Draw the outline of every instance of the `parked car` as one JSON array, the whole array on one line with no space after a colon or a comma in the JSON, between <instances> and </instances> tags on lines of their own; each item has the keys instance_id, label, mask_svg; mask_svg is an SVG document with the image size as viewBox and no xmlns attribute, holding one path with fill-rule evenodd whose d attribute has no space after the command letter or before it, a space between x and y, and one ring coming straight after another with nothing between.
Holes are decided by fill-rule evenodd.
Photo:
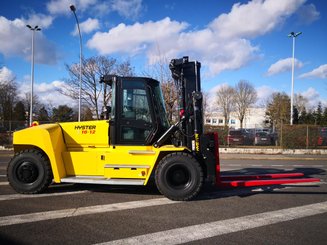
<instances>
[{"instance_id":1,"label":"parked car","mask_svg":"<svg viewBox=\"0 0 327 245\"><path fill-rule=\"evenodd\" d=\"M323 127L325 128L321 128L319 132L318 140L317 145L320 146L327 146L327 127Z\"/></svg>"},{"instance_id":2,"label":"parked car","mask_svg":"<svg viewBox=\"0 0 327 245\"><path fill-rule=\"evenodd\" d=\"M242 131L240 130L230 130L227 137L227 143L230 145L243 145L245 142L245 137Z\"/></svg>"},{"instance_id":3,"label":"parked car","mask_svg":"<svg viewBox=\"0 0 327 245\"><path fill-rule=\"evenodd\" d=\"M260 132L256 132L254 139L254 145L271 145L271 137L269 133L262 131Z\"/></svg>"},{"instance_id":4,"label":"parked car","mask_svg":"<svg viewBox=\"0 0 327 245\"><path fill-rule=\"evenodd\" d=\"M241 130L244 137L244 144L247 145L253 145L254 139L255 131L250 129L239 129Z\"/></svg>"},{"instance_id":5,"label":"parked car","mask_svg":"<svg viewBox=\"0 0 327 245\"><path fill-rule=\"evenodd\" d=\"M275 130L274 132L271 128L264 128L259 131L261 132L265 132L270 136L271 144L272 145L277 145L278 141L278 134Z\"/></svg>"}]
</instances>

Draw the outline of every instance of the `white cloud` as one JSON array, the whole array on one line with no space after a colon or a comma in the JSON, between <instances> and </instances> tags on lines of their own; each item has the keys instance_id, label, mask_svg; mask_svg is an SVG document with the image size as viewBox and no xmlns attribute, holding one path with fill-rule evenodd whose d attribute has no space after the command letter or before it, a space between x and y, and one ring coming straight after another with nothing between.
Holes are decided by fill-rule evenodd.
<instances>
[{"instance_id":1,"label":"white cloud","mask_svg":"<svg viewBox=\"0 0 327 245\"><path fill-rule=\"evenodd\" d=\"M60 105L67 105L71 107L73 107L77 105L77 101L72 99L69 97L62 94L58 91L58 90L67 85L62 81L57 80L50 83L35 83L34 86L34 93L38 98L40 102L46 106L56 107ZM29 81L26 81L21 83L18 89L18 96L23 99L25 98L25 94L30 92L30 85Z\"/></svg>"},{"instance_id":2,"label":"white cloud","mask_svg":"<svg viewBox=\"0 0 327 245\"><path fill-rule=\"evenodd\" d=\"M80 24L80 29L81 33L85 33L87 34L92 32L100 28L99 20L97 19L88 18L87 20L81 23ZM78 35L78 30L76 25L74 32L73 31L73 35Z\"/></svg>"},{"instance_id":3,"label":"white cloud","mask_svg":"<svg viewBox=\"0 0 327 245\"><path fill-rule=\"evenodd\" d=\"M208 93L212 95L216 95L216 94L220 88L227 87L225 86L230 86L228 83L224 82L225 83L220 83L212 88L210 89Z\"/></svg>"},{"instance_id":4,"label":"white cloud","mask_svg":"<svg viewBox=\"0 0 327 245\"><path fill-rule=\"evenodd\" d=\"M97 32L87 43L87 47L97 49L99 53L104 54L108 54L116 52L125 52L134 54L148 49L148 45L150 45L163 40L169 41L170 38L174 36L178 37L179 32L187 27L187 23L180 23L175 21L171 21L168 17L164 19L156 22L149 21L142 24L138 23L131 25L119 24L117 27L113 28L107 32Z\"/></svg>"},{"instance_id":5,"label":"white cloud","mask_svg":"<svg viewBox=\"0 0 327 245\"><path fill-rule=\"evenodd\" d=\"M306 108L310 110L311 109L316 108L319 102L322 102L322 104L327 106L327 100L322 98L321 98L319 93L315 88L309 87L306 91L302 92L301 91L301 95L308 99L309 108Z\"/></svg>"},{"instance_id":6,"label":"white cloud","mask_svg":"<svg viewBox=\"0 0 327 245\"><path fill-rule=\"evenodd\" d=\"M284 72L289 71L291 71L292 67L292 58L287 58L285 59L281 59L279 60L275 63L270 66L267 72L267 75L270 76ZM303 65L304 64L300 61L296 59L294 61L294 66L297 68L301 68Z\"/></svg>"},{"instance_id":7,"label":"white cloud","mask_svg":"<svg viewBox=\"0 0 327 245\"><path fill-rule=\"evenodd\" d=\"M229 14L222 14L218 17L210 24L210 28L218 32L219 37L228 38L253 38L266 33L272 30L282 23L285 19L296 11L306 0L268 0L264 1L260 0L253 0L245 4L238 3L234 4Z\"/></svg>"},{"instance_id":8,"label":"white cloud","mask_svg":"<svg viewBox=\"0 0 327 245\"><path fill-rule=\"evenodd\" d=\"M326 79L327 77L327 64L323 64L325 65L322 65L315 69L311 71L300 75L299 78L317 78Z\"/></svg>"},{"instance_id":9,"label":"white cloud","mask_svg":"<svg viewBox=\"0 0 327 245\"><path fill-rule=\"evenodd\" d=\"M26 20L22 19L18 19L10 20L4 17L0 16L0 52L5 56L21 56L26 60L30 60L31 54L31 38L32 32L26 26ZM45 38L41 31L37 31L35 34L35 62L45 64L55 64L57 60L58 56L56 50L55 45ZM49 26L51 21L49 19L42 22L45 26ZM41 15L33 15L29 20L34 20L38 19Z\"/></svg>"},{"instance_id":10,"label":"white cloud","mask_svg":"<svg viewBox=\"0 0 327 245\"><path fill-rule=\"evenodd\" d=\"M70 9L70 5L74 4L77 10L75 11L80 11L82 12L86 10L93 5L97 4L97 0L51 0L51 1L47 3L47 10L52 14L58 15L62 14L66 14L66 15L70 14L71 10Z\"/></svg>"},{"instance_id":11,"label":"white cloud","mask_svg":"<svg viewBox=\"0 0 327 245\"><path fill-rule=\"evenodd\" d=\"M45 104L46 105L51 105L55 107L59 106L60 105L68 105L69 107L73 107L77 105L77 101L69 97L62 94L58 91L58 90L67 85L62 81L54 81L50 83L44 83L36 84L35 87L35 93L39 98L41 103Z\"/></svg>"},{"instance_id":12,"label":"white cloud","mask_svg":"<svg viewBox=\"0 0 327 245\"><path fill-rule=\"evenodd\" d=\"M32 27L37 26L41 28L41 29L45 29L52 25L53 19L53 17L52 16L48 16L43 14L31 14L33 15L29 15L29 16L27 19L23 18L22 21L27 24L31 25Z\"/></svg>"},{"instance_id":13,"label":"white cloud","mask_svg":"<svg viewBox=\"0 0 327 245\"><path fill-rule=\"evenodd\" d=\"M68 14L70 11L69 7L71 3L72 4L76 4L75 1L63 0L51 0L51 1L47 3L47 10L52 14Z\"/></svg>"},{"instance_id":14,"label":"white cloud","mask_svg":"<svg viewBox=\"0 0 327 245\"><path fill-rule=\"evenodd\" d=\"M267 102L267 101L274 92L276 92L276 90L266 85L264 85L257 88L256 87L257 95L257 103L255 103L259 106L265 106Z\"/></svg>"},{"instance_id":15,"label":"white cloud","mask_svg":"<svg viewBox=\"0 0 327 245\"><path fill-rule=\"evenodd\" d=\"M166 18L154 22L150 21L143 23L136 23L132 25L121 24L105 32L97 32L87 43L88 47L96 50L101 54L105 55L115 53L119 53L131 55L141 54L146 55L150 65L159 59L158 49L169 59L188 54L194 59L201 60L204 65L208 66L209 75L215 75L225 70L233 70L241 68L258 56L259 48L251 43L250 39L267 33L279 27L285 19L294 13L306 0L291 0L287 1L281 0L254 0L244 4L234 4L230 12L226 14L222 14L212 21L206 28L198 30L189 30L189 25L184 22L179 22Z\"/></svg>"},{"instance_id":16,"label":"white cloud","mask_svg":"<svg viewBox=\"0 0 327 245\"><path fill-rule=\"evenodd\" d=\"M15 77L14 73L11 70L4 66L0 70L0 83L2 83L12 81Z\"/></svg>"},{"instance_id":17,"label":"white cloud","mask_svg":"<svg viewBox=\"0 0 327 245\"><path fill-rule=\"evenodd\" d=\"M116 11L122 16L126 18L132 19L136 19L140 14L142 9L143 9L142 2L142 0L113 0L111 5L113 10Z\"/></svg>"},{"instance_id":18,"label":"white cloud","mask_svg":"<svg viewBox=\"0 0 327 245\"><path fill-rule=\"evenodd\" d=\"M144 8L143 3L142 5L142 0L112 0L108 1L90 0L52 0L46 4L47 8L50 14L57 15L71 15L70 5L75 5L77 13L82 13L87 11L89 14L94 13L98 15L108 14L110 12L117 12L121 16L125 18L133 20L140 16L141 12Z\"/></svg>"},{"instance_id":19,"label":"white cloud","mask_svg":"<svg viewBox=\"0 0 327 245\"><path fill-rule=\"evenodd\" d=\"M309 4L301 6L297 12L297 16L300 23L307 24L309 24L315 21L320 18L320 14L316 9L316 8L314 4Z\"/></svg>"}]
</instances>

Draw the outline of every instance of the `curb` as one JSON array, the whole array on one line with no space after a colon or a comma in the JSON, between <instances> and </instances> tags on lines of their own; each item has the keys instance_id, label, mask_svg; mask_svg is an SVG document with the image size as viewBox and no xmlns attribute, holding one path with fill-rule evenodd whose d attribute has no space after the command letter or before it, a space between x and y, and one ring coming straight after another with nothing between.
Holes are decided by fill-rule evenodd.
<instances>
[{"instance_id":1,"label":"curb","mask_svg":"<svg viewBox=\"0 0 327 245\"><path fill-rule=\"evenodd\" d=\"M286 161L320 161L325 159L323 158L319 158L311 157L307 158L293 157L286 157L288 156L282 157L274 157L271 155L263 155L259 157L248 155L250 156L239 155L241 156L230 156L227 154L221 154L220 156L220 160L267 160Z\"/></svg>"},{"instance_id":2,"label":"curb","mask_svg":"<svg viewBox=\"0 0 327 245\"><path fill-rule=\"evenodd\" d=\"M0 150L7 151L13 151L13 150L12 146L11 148L7 148L3 146L0 146Z\"/></svg>"}]
</instances>

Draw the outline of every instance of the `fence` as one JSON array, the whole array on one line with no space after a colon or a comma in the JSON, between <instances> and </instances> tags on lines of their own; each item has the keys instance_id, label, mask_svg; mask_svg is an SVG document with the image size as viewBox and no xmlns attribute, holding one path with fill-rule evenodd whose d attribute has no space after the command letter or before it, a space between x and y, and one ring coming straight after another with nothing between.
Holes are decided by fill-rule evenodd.
<instances>
[{"instance_id":1,"label":"fence","mask_svg":"<svg viewBox=\"0 0 327 245\"><path fill-rule=\"evenodd\" d=\"M276 147L288 149L317 149L322 148L327 149L327 126L307 125L283 125L279 128L274 130L269 129L257 128L238 130L217 126L205 125L205 132L218 132L219 138L219 143L221 147L250 147L263 145L266 147ZM27 127L28 122L24 121L0 121L0 146L11 146L12 142L12 136L13 132ZM260 132L265 132L264 137L266 141L261 141L256 139L256 135L260 135ZM238 131L238 134L231 135L234 131ZM51 123L49 122L40 122L40 124L47 123Z\"/></svg>"},{"instance_id":2,"label":"fence","mask_svg":"<svg viewBox=\"0 0 327 245\"><path fill-rule=\"evenodd\" d=\"M257 146L272 147L276 147L286 149L327 149L327 126L307 125L282 125L281 127L274 130L265 128L238 129L238 130L222 127L205 125L205 132L218 132L220 146L225 147L250 147Z\"/></svg>"}]
</instances>

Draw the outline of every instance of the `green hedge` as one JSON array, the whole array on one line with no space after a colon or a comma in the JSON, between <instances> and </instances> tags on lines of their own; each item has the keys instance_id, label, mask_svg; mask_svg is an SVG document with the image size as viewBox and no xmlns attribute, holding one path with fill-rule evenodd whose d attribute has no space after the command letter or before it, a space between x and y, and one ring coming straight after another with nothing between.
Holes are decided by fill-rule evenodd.
<instances>
[{"instance_id":1,"label":"green hedge","mask_svg":"<svg viewBox=\"0 0 327 245\"><path fill-rule=\"evenodd\" d=\"M205 125L204 128L205 133L214 132L218 132L219 146L227 146L227 140L228 132L228 128L223 127L219 126L217 126Z\"/></svg>"}]
</instances>

